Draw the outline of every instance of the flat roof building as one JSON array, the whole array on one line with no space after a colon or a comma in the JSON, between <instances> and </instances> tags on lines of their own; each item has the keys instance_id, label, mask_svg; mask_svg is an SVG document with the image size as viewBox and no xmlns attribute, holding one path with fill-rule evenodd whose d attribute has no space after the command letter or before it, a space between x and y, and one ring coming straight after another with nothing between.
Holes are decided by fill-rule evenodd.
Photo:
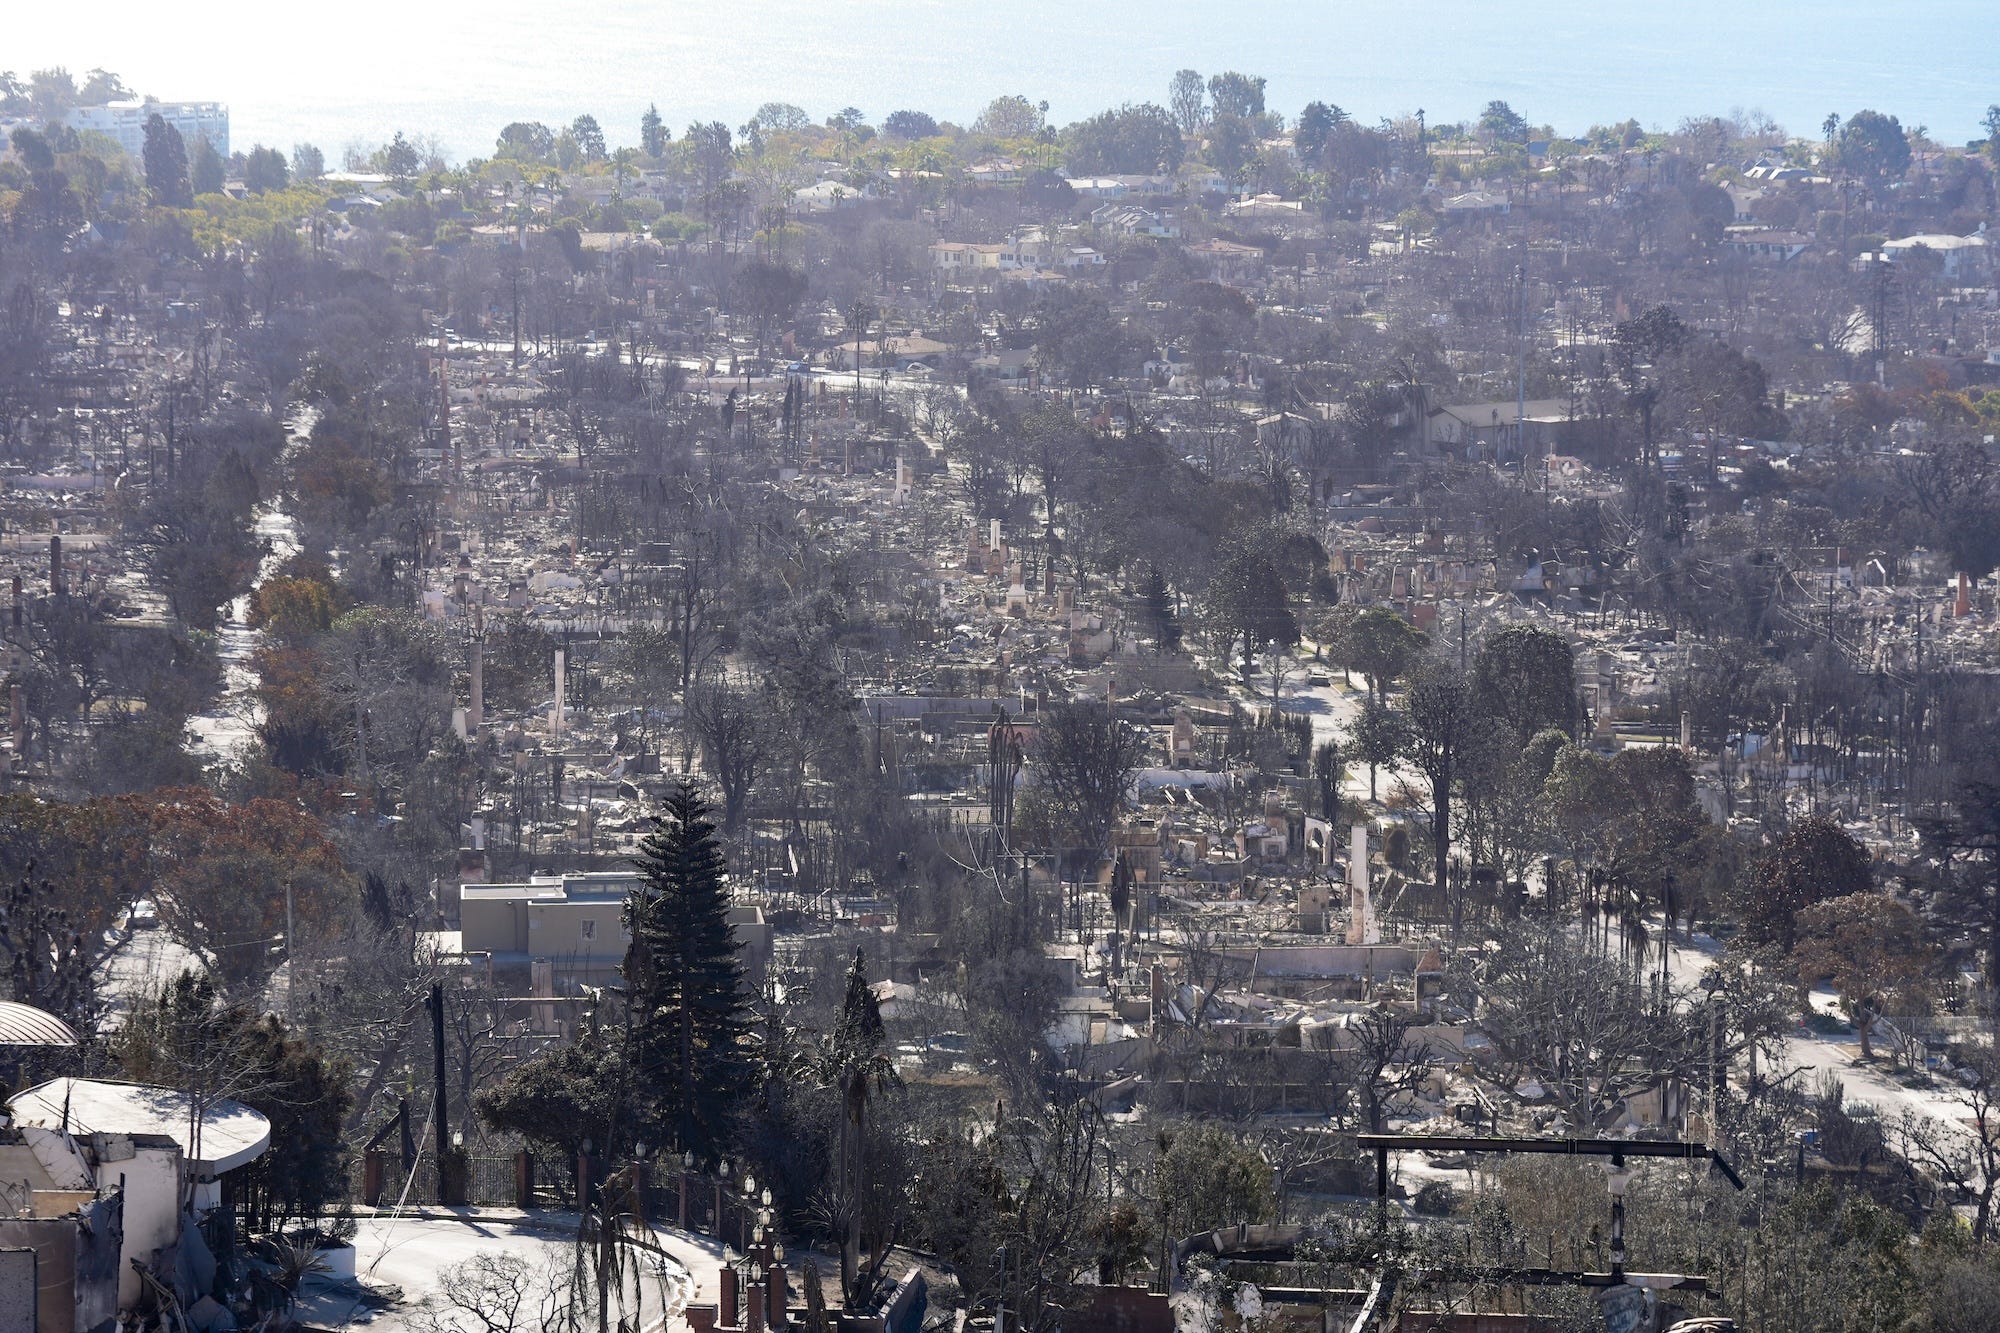
<instances>
[{"instance_id":1,"label":"flat roof building","mask_svg":"<svg viewBox=\"0 0 2000 1333\"><path fill-rule=\"evenodd\" d=\"M143 154L145 125L149 117L156 113L178 130L190 148L198 138L206 138L223 158L231 156L228 106L217 102L168 102L133 99L71 109L64 118L71 128L99 132L118 141L127 153L136 158Z\"/></svg>"},{"instance_id":2,"label":"flat roof building","mask_svg":"<svg viewBox=\"0 0 2000 1333\"><path fill-rule=\"evenodd\" d=\"M524 882L507 884L466 883L460 889L460 930L462 952L490 956L495 974L528 974L531 964L546 961L553 984L600 984L614 977L630 942L624 927L624 902L641 877L631 870L534 876ZM759 905L739 903L730 908L730 922L742 947L746 976L758 977L771 952L771 932Z\"/></svg>"}]
</instances>

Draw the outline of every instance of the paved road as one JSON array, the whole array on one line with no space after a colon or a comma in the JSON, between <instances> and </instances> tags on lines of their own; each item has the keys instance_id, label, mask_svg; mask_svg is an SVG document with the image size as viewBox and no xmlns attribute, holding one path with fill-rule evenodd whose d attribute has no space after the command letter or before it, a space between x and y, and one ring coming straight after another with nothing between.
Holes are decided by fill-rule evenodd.
<instances>
[{"instance_id":1,"label":"paved road","mask_svg":"<svg viewBox=\"0 0 2000 1333\"><path fill-rule=\"evenodd\" d=\"M375 1312L356 1300L352 1293L322 1281L315 1282L298 1314L316 1325L329 1328L369 1327L382 1333L427 1326L410 1318L417 1308L438 1296L440 1270L482 1256L513 1256L527 1263L532 1278L530 1298L522 1304L518 1327L536 1327L551 1272L561 1272L573 1253L577 1223L575 1214L494 1209L425 1209L421 1216L378 1215L361 1219L354 1239L356 1272L365 1284L399 1288L403 1298L397 1306ZM641 1252L639 1280L622 1282L621 1309L648 1333L670 1326L689 1303L714 1303L719 1287L719 1268L732 1254L710 1239L662 1229L653 1232L663 1256ZM469 1333L481 1333L483 1322L462 1311L442 1324Z\"/></svg>"},{"instance_id":2,"label":"paved road","mask_svg":"<svg viewBox=\"0 0 2000 1333\"><path fill-rule=\"evenodd\" d=\"M184 970L206 971L203 961L174 940L166 931L157 926L121 933L100 966L101 988L107 1007L98 1027L102 1033L120 1028L135 1002Z\"/></svg>"},{"instance_id":3,"label":"paved road","mask_svg":"<svg viewBox=\"0 0 2000 1333\"><path fill-rule=\"evenodd\" d=\"M1768 1081L1797 1068L1790 1085L1809 1090L1823 1072L1830 1072L1842 1082L1847 1104L1866 1103L1887 1123L1905 1111L1955 1123L1963 1121L1965 1109L1952 1086L1942 1079L1933 1087L1911 1088L1896 1080L1879 1061L1879 1052L1887 1043L1877 1040L1878 1063L1859 1063L1859 1040L1851 1036L1823 1036L1800 1024L1781 1043L1775 1067L1761 1072ZM1711 961L1721 952L1718 942L1698 934L1692 942L1677 934L1669 955L1669 972L1676 986L1694 988ZM1838 1016L1837 996L1823 988L1811 992L1811 1002L1816 1011ZM1656 918L1647 925L1657 938L1660 925Z\"/></svg>"}]
</instances>

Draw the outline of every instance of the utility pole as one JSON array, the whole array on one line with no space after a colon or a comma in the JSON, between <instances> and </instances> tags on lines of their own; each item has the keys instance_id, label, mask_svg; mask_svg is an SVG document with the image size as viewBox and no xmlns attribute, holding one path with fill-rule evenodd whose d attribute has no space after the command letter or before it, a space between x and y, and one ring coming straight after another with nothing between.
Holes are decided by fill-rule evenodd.
<instances>
[{"instance_id":1,"label":"utility pole","mask_svg":"<svg viewBox=\"0 0 2000 1333\"><path fill-rule=\"evenodd\" d=\"M1525 435L1525 362L1527 335L1527 288L1526 257L1517 271L1518 284L1517 299L1518 328L1517 333L1517 414L1515 424L1515 437L1516 449L1525 479L1528 465Z\"/></svg>"},{"instance_id":2,"label":"utility pole","mask_svg":"<svg viewBox=\"0 0 2000 1333\"><path fill-rule=\"evenodd\" d=\"M859 421L861 406L862 382L862 338L867 321L867 307L858 301L853 312L855 327L855 384L854 407L857 426Z\"/></svg>"},{"instance_id":3,"label":"utility pole","mask_svg":"<svg viewBox=\"0 0 2000 1333\"><path fill-rule=\"evenodd\" d=\"M446 1063L444 1039L444 1004L442 982L432 982L427 1003L431 1012L434 1053L434 1123L440 1202L446 1203L453 1192L449 1182L447 1165L450 1143L446 1078Z\"/></svg>"},{"instance_id":4,"label":"utility pole","mask_svg":"<svg viewBox=\"0 0 2000 1333\"><path fill-rule=\"evenodd\" d=\"M285 879L286 913L285 953L287 974L286 1003L288 1014L292 1009L296 983L296 966L297 962L294 911L294 895L291 877L287 875Z\"/></svg>"}]
</instances>

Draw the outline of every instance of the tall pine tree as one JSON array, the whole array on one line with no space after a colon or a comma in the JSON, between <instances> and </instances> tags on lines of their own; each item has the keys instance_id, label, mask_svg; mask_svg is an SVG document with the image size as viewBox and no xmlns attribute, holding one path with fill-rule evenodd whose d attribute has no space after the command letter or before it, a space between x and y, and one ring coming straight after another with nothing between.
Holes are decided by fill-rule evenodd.
<instances>
[{"instance_id":1,"label":"tall pine tree","mask_svg":"<svg viewBox=\"0 0 2000 1333\"><path fill-rule=\"evenodd\" d=\"M755 1088L757 1075L738 944L728 919L729 898L724 882L724 857L705 803L685 782L667 800L656 830L643 841L636 863L644 879L625 907L631 942L624 965L632 1009L632 1093L638 1112L676 1147L712 1161L724 1154L733 1139L737 1113Z\"/></svg>"},{"instance_id":2,"label":"tall pine tree","mask_svg":"<svg viewBox=\"0 0 2000 1333\"><path fill-rule=\"evenodd\" d=\"M178 129L156 112L148 116L144 126L143 165L148 186L158 204L169 207L189 207L193 203L185 143Z\"/></svg>"},{"instance_id":3,"label":"tall pine tree","mask_svg":"<svg viewBox=\"0 0 2000 1333\"><path fill-rule=\"evenodd\" d=\"M657 158L663 155L671 135L655 105L650 105L642 116L640 129L642 150L648 157Z\"/></svg>"},{"instance_id":4,"label":"tall pine tree","mask_svg":"<svg viewBox=\"0 0 2000 1333\"><path fill-rule=\"evenodd\" d=\"M204 135L197 137L188 158L190 183L194 195L219 194L224 190L226 183L226 164L215 145Z\"/></svg>"}]
</instances>

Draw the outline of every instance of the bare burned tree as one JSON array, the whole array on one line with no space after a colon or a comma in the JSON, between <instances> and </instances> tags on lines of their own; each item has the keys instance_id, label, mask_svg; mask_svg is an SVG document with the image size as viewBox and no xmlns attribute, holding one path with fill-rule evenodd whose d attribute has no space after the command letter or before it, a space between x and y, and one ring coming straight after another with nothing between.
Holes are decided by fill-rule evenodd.
<instances>
[{"instance_id":1,"label":"bare burned tree","mask_svg":"<svg viewBox=\"0 0 2000 1333\"><path fill-rule=\"evenodd\" d=\"M1012 1180L1012 1207L1002 1214L996 1235L1001 1246L995 1256L1003 1302L1024 1331L1046 1333L1060 1326L1083 1272L1099 1190L1097 1176L1103 1157L1104 1127L1102 1115L1085 1096L1058 1093L1044 1106L1014 1117L1001 1126L1005 1165Z\"/></svg>"},{"instance_id":2,"label":"bare burned tree","mask_svg":"<svg viewBox=\"0 0 2000 1333\"><path fill-rule=\"evenodd\" d=\"M701 747L704 764L722 793L722 829L732 839L741 833L750 798L757 783L774 758L774 747L765 706L746 692L720 681L694 688L687 697L686 723Z\"/></svg>"},{"instance_id":3,"label":"bare burned tree","mask_svg":"<svg viewBox=\"0 0 2000 1333\"><path fill-rule=\"evenodd\" d=\"M1982 1244L1992 1237L1994 1199L2000 1191L2000 1057L1988 1046L1968 1051L1963 1084L1948 1094L1961 1115L1948 1120L1923 1112L1906 1110L1894 1125L1898 1148L1908 1160L1930 1170L1960 1203L1974 1206L1973 1240Z\"/></svg>"},{"instance_id":4,"label":"bare burned tree","mask_svg":"<svg viewBox=\"0 0 2000 1333\"><path fill-rule=\"evenodd\" d=\"M1421 1014L1389 1004L1379 1004L1344 1030L1340 1063L1354 1093L1362 1128L1369 1133L1381 1133L1387 1106L1393 1097L1416 1089L1427 1075L1432 1051L1428 1041L1411 1036L1425 1024Z\"/></svg>"},{"instance_id":5,"label":"bare burned tree","mask_svg":"<svg viewBox=\"0 0 2000 1333\"><path fill-rule=\"evenodd\" d=\"M1068 848L1075 854L1101 854L1108 846L1109 838L1143 754L1143 739L1099 703L1071 703L1054 706L1044 716L1035 740L1036 775L1062 823Z\"/></svg>"}]
</instances>

